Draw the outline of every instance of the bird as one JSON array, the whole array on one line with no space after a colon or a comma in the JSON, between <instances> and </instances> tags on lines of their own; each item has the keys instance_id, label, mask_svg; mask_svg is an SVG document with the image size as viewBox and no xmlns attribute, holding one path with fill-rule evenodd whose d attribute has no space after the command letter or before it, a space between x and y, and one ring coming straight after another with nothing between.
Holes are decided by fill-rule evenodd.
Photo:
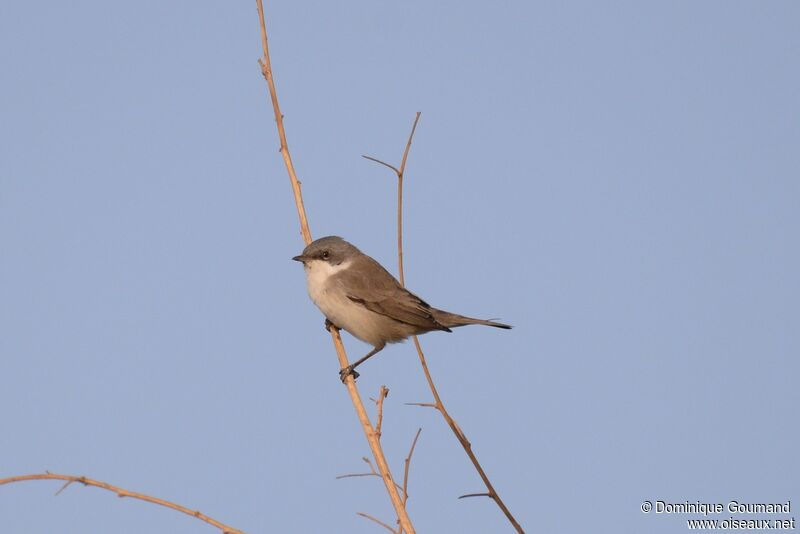
<instances>
[{"instance_id":1,"label":"bird","mask_svg":"<svg viewBox=\"0 0 800 534\"><path fill-rule=\"evenodd\" d=\"M373 346L372 350L355 362L340 370L340 377L343 383L348 375L358 378L357 367L382 350L387 344L400 342L412 336L434 331L452 332L452 328L468 325L484 325L504 329L512 329L510 325L490 320L472 318L435 308L407 289L377 261L362 252L355 246L338 236L328 236L317 239L306 246L301 255L291 258L303 264L310 298L326 317L325 324L326 329L343 329L355 337Z\"/></svg>"}]
</instances>

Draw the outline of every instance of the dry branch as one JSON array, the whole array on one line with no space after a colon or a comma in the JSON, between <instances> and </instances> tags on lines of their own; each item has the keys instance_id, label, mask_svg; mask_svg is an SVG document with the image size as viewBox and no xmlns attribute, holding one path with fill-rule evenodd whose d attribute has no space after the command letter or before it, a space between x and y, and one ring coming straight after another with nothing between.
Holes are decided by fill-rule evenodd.
<instances>
[{"instance_id":1,"label":"dry branch","mask_svg":"<svg viewBox=\"0 0 800 534\"><path fill-rule=\"evenodd\" d=\"M377 406L376 425L375 427L377 435L380 440L381 437L381 433L383 418L383 404L386 397L388 396L389 390L385 385L382 385L380 389L378 398L375 402Z\"/></svg>"},{"instance_id":2,"label":"dry branch","mask_svg":"<svg viewBox=\"0 0 800 534\"><path fill-rule=\"evenodd\" d=\"M370 459L366 457L362 457L362 460L367 463L371 471L367 473L350 473L336 476L335 479L355 478L364 477L373 477L371 476L382 478L382 475L376 471ZM395 482L396 487L400 490L403 490L402 486Z\"/></svg>"},{"instance_id":3,"label":"dry branch","mask_svg":"<svg viewBox=\"0 0 800 534\"><path fill-rule=\"evenodd\" d=\"M403 505L406 506L409 497L408 488L409 475L411 460L422 429L423 428L419 428L412 442L409 452L404 461L404 475L402 488L398 484L398 488L402 489L403 494ZM358 477L366 477L375 476L380 477L380 474L376 472L372 463L366 456L361 459L370 466L370 473L357 473L340 475L335 478L340 479ZM368 514L361 512L357 512L357 514L373 521L390 530L396 534L404 534L402 526L396 531L385 523ZM388 389L382 385L378 399L372 399L379 407L379 414L382 414L382 401L388 394Z\"/></svg>"},{"instance_id":4,"label":"dry branch","mask_svg":"<svg viewBox=\"0 0 800 534\"><path fill-rule=\"evenodd\" d=\"M397 233L399 282L404 286L403 252L402 241L402 233L403 223L402 216L403 180L405 167L415 131L419 120L421 116L421 112L417 112L415 118L402 158L400 167L399 169L390 164L371 156L363 155L364 158L375 162L385 166L393 170L398 178L398 184L397 195L398 199L397 220Z\"/></svg>"},{"instance_id":5,"label":"dry branch","mask_svg":"<svg viewBox=\"0 0 800 534\"><path fill-rule=\"evenodd\" d=\"M394 533L395 534L399 533L387 524L372 516L363 512L356 512L356 514L367 519L372 521Z\"/></svg>"},{"instance_id":6,"label":"dry branch","mask_svg":"<svg viewBox=\"0 0 800 534\"><path fill-rule=\"evenodd\" d=\"M412 457L418 440L423 428L419 428L413 440L408 454L404 461L404 476L402 488L403 494L403 505L406 506L409 497L408 490L409 471ZM357 514L378 524L396 534L403 534L402 526L396 531L387 524L368 514L361 512L357 512ZM366 457L362 459L370 465L371 473L366 473L342 475L335 477L338 479L351 477L370 476L380 476L375 471L371 463Z\"/></svg>"},{"instance_id":7,"label":"dry branch","mask_svg":"<svg viewBox=\"0 0 800 534\"><path fill-rule=\"evenodd\" d=\"M287 142L270 60L267 34L262 0L256 0L260 25L263 57L259 61L264 78L267 82L280 141L280 149L291 183L303 238L307 246L312 240L302 197L301 186L294 169ZM348 375L345 380L345 384L384 483L403 530L410 534L416 533L398 492L380 443L379 438L369 419L352 375ZM337 329L331 328L330 332L341 368L347 368L349 364L346 353Z\"/></svg>"},{"instance_id":8,"label":"dry branch","mask_svg":"<svg viewBox=\"0 0 800 534\"><path fill-rule=\"evenodd\" d=\"M221 530L223 534L245 534L241 531L226 525L200 512L169 501L129 490L100 481L81 476L64 475L47 472L43 474L35 474L18 476L0 479L0 485L33 480L64 480L65 484L57 491L56 496L73 483L80 483L86 486L97 487L115 493L119 498L127 497L170 508L201 520Z\"/></svg>"},{"instance_id":9,"label":"dry branch","mask_svg":"<svg viewBox=\"0 0 800 534\"><path fill-rule=\"evenodd\" d=\"M524 531L500 497L489 480L477 458L472 450L471 444L456 422L447 411L440 397L427 365L426 359L417 336L412 336L422 368L431 391L434 397L435 403L409 403L415 405L435 408L443 417L459 441L488 490L488 496L495 502L518 533L524 534ZM383 165L393 170L398 178L397 224L397 239L399 278L400 283L404 286L402 223L402 201L403 181L406 162L416 128L421 114L417 112L403 155L399 169L383 161L370 156L363 156L365 158Z\"/></svg>"},{"instance_id":10,"label":"dry branch","mask_svg":"<svg viewBox=\"0 0 800 534\"><path fill-rule=\"evenodd\" d=\"M413 440L408 454L404 462L404 469L403 492L403 500L404 506L407 502L408 498L408 485L410 465L413 454L418 440L422 430L422 428L419 428Z\"/></svg>"}]
</instances>

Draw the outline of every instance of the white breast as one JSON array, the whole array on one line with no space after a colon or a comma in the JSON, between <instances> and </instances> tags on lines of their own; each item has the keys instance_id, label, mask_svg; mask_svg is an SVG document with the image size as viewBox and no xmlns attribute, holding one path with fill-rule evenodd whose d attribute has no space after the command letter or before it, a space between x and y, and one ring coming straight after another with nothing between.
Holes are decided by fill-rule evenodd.
<instances>
[{"instance_id":1,"label":"white breast","mask_svg":"<svg viewBox=\"0 0 800 534\"><path fill-rule=\"evenodd\" d=\"M329 294L332 287L329 283L331 277L340 271L349 267L350 262L344 262L338 265L332 265L328 262L319 260L313 260L305 263L305 270L307 278L308 292L312 300L318 307L322 307L320 303L329 299Z\"/></svg>"},{"instance_id":2,"label":"white breast","mask_svg":"<svg viewBox=\"0 0 800 534\"><path fill-rule=\"evenodd\" d=\"M387 329L383 324L387 319L352 301L340 285L330 280L337 273L350 266L350 262L344 262L338 265L332 265L328 262L317 260L313 260L305 263L305 268L309 296L315 304L331 322L360 339L375 346L385 343L382 333Z\"/></svg>"}]
</instances>

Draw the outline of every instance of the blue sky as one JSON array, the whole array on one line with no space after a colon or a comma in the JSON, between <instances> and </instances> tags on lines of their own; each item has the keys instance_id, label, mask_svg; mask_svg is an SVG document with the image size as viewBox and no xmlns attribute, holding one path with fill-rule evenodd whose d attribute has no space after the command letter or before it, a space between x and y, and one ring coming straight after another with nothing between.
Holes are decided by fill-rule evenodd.
<instances>
[{"instance_id":1,"label":"blue sky","mask_svg":"<svg viewBox=\"0 0 800 534\"><path fill-rule=\"evenodd\" d=\"M359 157L364 153L398 163L416 110L423 113L406 172L406 285L438 308L511 322L513 331L471 327L421 338L441 393L504 499L528 532L682 532L688 515L642 514L641 502L799 502L798 407L800 168L800 8L796 2L402 2L317 2L266 2L273 63L291 147L315 236L340 234L395 271L395 183L390 172ZM392 522L391 506L377 479L335 480L336 475L361 471L368 449L338 374L338 364L320 314L307 297L302 267L290 260L303 246L258 59L261 47L253 2L44 2L0 6L0 378L0 477L46 470L88 476L179 502L248 532L377 532L358 510ZM383 443L396 476L418 426L423 428L411 471L409 513L419 532L504 532L508 525L491 501L456 499L483 487L451 433L435 412L403 404L430 400L412 344L390 346L364 366L358 385L365 398L387 384ZM215 532L192 518L88 488L71 487L56 498L56 481L0 486L0 531L12 533ZM370 348L344 335L351 360Z\"/></svg>"}]
</instances>

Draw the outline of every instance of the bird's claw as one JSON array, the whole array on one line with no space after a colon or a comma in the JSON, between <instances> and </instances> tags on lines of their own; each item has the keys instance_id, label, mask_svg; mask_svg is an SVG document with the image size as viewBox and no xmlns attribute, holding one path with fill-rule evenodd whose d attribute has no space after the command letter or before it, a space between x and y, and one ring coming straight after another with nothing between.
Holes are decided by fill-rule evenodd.
<instances>
[{"instance_id":1,"label":"bird's claw","mask_svg":"<svg viewBox=\"0 0 800 534\"><path fill-rule=\"evenodd\" d=\"M341 369L339 373L341 382L345 383L347 376L352 376L354 381L361 375L354 369L352 365L346 367Z\"/></svg>"}]
</instances>

